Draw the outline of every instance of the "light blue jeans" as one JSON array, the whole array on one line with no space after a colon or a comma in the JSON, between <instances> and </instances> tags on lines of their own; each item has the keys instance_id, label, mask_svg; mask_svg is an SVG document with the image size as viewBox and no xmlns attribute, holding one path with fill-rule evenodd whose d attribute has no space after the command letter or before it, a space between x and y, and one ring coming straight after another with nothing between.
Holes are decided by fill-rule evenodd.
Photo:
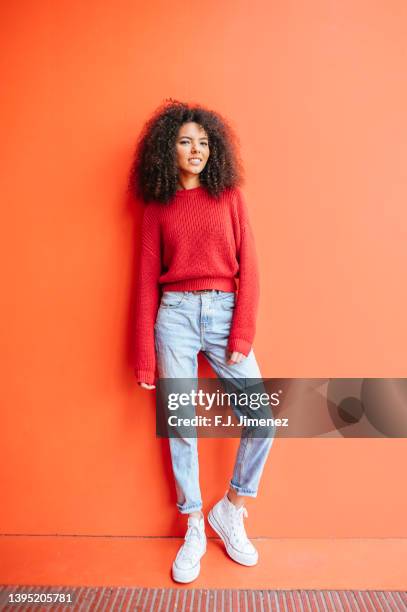
<instances>
[{"instance_id":1,"label":"light blue jeans","mask_svg":"<svg viewBox=\"0 0 407 612\"><path fill-rule=\"evenodd\" d=\"M240 379L236 383L241 386L241 379L261 379L261 374L253 350L240 363L227 365L227 345L236 297L236 293L212 290L207 293L196 293L189 291L167 291L163 293L155 325L155 345L159 378L173 379L171 378L198 379L198 354L201 350L217 375L222 378ZM177 496L177 507L181 513L190 513L202 509L202 500L199 482L199 471L197 437L169 437L171 457ZM230 485L241 495L256 497L260 480L266 460L274 439L274 428L271 435L264 437L241 436Z\"/></svg>"}]
</instances>

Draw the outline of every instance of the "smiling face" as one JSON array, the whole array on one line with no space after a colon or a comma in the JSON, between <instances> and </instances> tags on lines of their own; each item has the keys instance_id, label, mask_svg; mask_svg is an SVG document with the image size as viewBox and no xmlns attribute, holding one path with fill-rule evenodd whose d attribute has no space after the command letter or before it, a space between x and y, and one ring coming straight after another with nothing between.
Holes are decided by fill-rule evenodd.
<instances>
[{"instance_id":1,"label":"smiling face","mask_svg":"<svg viewBox=\"0 0 407 612\"><path fill-rule=\"evenodd\" d=\"M196 176L199 182L199 175L206 165L209 155L209 144L208 137L204 129L195 122L187 122L181 126L176 142L176 156L180 177L189 180Z\"/></svg>"}]
</instances>

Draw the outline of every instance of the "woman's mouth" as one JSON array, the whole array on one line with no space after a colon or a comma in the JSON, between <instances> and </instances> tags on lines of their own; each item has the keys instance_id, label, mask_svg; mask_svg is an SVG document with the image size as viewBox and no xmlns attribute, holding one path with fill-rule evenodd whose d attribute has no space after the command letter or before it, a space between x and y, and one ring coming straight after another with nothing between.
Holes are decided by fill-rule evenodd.
<instances>
[{"instance_id":1,"label":"woman's mouth","mask_svg":"<svg viewBox=\"0 0 407 612\"><path fill-rule=\"evenodd\" d=\"M198 165L200 164L202 160L199 158L191 158L188 160L190 164L194 165Z\"/></svg>"}]
</instances>

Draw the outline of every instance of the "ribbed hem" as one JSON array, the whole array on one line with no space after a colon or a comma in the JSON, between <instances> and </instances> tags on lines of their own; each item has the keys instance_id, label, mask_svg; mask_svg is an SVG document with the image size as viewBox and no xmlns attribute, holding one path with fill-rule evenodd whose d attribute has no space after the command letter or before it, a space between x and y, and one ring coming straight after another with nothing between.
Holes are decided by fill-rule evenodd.
<instances>
[{"instance_id":1,"label":"ribbed hem","mask_svg":"<svg viewBox=\"0 0 407 612\"><path fill-rule=\"evenodd\" d=\"M203 289L216 289L228 292L236 292L236 282L234 278L216 277L210 277L206 278L188 279L169 283L162 283L162 287L163 291L193 291Z\"/></svg>"},{"instance_id":2,"label":"ribbed hem","mask_svg":"<svg viewBox=\"0 0 407 612\"><path fill-rule=\"evenodd\" d=\"M151 385L155 384L155 371L135 369L135 375L137 379L138 382L143 382L148 384Z\"/></svg>"},{"instance_id":3,"label":"ribbed hem","mask_svg":"<svg viewBox=\"0 0 407 612\"><path fill-rule=\"evenodd\" d=\"M231 351L236 351L241 353L246 356L249 354L252 347L251 343L247 341L242 339L233 338L228 340L228 349Z\"/></svg>"}]
</instances>

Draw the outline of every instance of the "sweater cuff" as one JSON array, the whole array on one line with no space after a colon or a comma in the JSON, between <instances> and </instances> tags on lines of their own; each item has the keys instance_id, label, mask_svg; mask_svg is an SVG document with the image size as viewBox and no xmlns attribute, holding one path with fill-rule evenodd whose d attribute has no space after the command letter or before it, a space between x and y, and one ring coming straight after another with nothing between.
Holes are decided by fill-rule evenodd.
<instances>
[{"instance_id":1,"label":"sweater cuff","mask_svg":"<svg viewBox=\"0 0 407 612\"><path fill-rule=\"evenodd\" d=\"M155 383L155 371L147 370L143 370L135 369L135 374L138 382L142 382L146 383L150 385L154 385Z\"/></svg>"},{"instance_id":2,"label":"sweater cuff","mask_svg":"<svg viewBox=\"0 0 407 612\"><path fill-rule=\"evenodd\" d=\"M252 347L251 343L245 340L236 338L233 338L228 340L228 348L230 351L234 351L239 352L245 355L246 357L249 354Z\"/></svg>"}]
</instances>

